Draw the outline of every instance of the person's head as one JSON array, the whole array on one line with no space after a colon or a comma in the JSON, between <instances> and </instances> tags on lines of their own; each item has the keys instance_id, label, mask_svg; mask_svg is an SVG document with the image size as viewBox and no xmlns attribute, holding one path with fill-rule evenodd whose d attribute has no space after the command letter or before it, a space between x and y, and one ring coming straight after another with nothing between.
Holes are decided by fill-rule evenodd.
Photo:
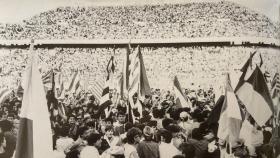
<instances>
[{"instance_id":1,"label":"person's head","mask_svg":"<svg viewBox=\"0 0 280 158\"><path fill-rule=\"evenodd\" d=\"M13 123L7 120L4 120L0 121L0 128L2 129L2 133L3 132L11 131L13 128Z\"/></svg>"},{"instance_id":2,"label":"person's head","mask_svg":"<svg viewBox=\"0 0 280 158\"><path fill-rule=\"evenodd\" d=\"M109 138L111 138L113 135L113 126L106 126L105 131L105 135Z\"/></svg>"},{"instance_id":3,"label":"person's head","mask_svg":"<svg viewBox=\"0 0 280 158\"><path fill-rule=\"evenodd\" d=\"M68 123L71 124L75 124L76 122L76 117L74 115L70 115L68 119Z\"/></svg>"},{"instance_id":4,"label":"person's head","mask_svg":"<svg viewBox=\"0 0 280 158\"><path fill-rule=\"evenodd\" d=\"M77 132L81 139L86 140L86 139L93 130L94 129L89 129L87 128L89 127L86 126L78 128L78 131Z\"/></svg>"},{"instance_id":5,"label":"person's head","mask_svg":"<svg viewBox=\"0 0 280 158\"><path fill-rule=\"evenodd\" d=\"M135 127L134 127L130 129L129 129L127 133L127 143L130 144L135 144L140 142L141 137L142 133L140 129Z\"/></svg>"},{"instance_id":6,"label":"person's head","mask_svg":"<svg viewBox=\"0 0 280 158\"><path fill-rule=\"evenodd\" d=\"M183 111L180 113L180 120L184 122L188 121L189 117L189 114L187 112Z\"/></svg>"},{"instance_id":7,"label":"person's head","mask_svg":"<svg viewBox=\"0 0 280 158\"><path fill-rule=\"evenodd\" d=\"M6 146L6 140L3 133L0 133L0 147L1 147L5 148Z\"/></svg>"},{"instance_id":8,"label":"person's head","mask_svg":"<svg viewBox=\"0 0 280 158\"><path fill-rule=\"evenodd\" d=\"M117 118L120 123L125 123L126 119L126 116L124 112L120 111L119 111L117 115Z\"/></svg>"},{"instance_id":9,"label":"person's head","mask_svg":"<svg viewBox=\"0 0 280 158\"><path fill-rule=\"evenodd\" d=\"M145 139L145 140L150 141L151 141L154 134L154 132L153 128L149 127L150 126L145 126L143 130L143 135Z\"/></svg>"},{"instance_id":10,"label":"person's head","mask_svg":"<svg viewBox=\"0 0 280 158\"><path fill-rule=\"evenodd\" d=\"M8 113L7 119L8 121L13 122L14 118L14 113L10 113L9 115Z\"/></svg>"},{"instance_id":11,"label":"person's head","mask_svg":"<svg viewBox=\"0 0 280 158\"><path fill-rule=\"evenodd\" d=\"M192 144L186 143L182 143L179 147L179 148L183 155L184 153L185 157L186 158L194 158L195 156L195 148Z\"/></svg>"},{"instance_id":12,"label":"person's head","mask_svg":"<svg viewBox=\"0 0 280 158\"><path fill-rule=\"evenodd\" d=\"M169 131L165 129L160 129L160 133L161 141L166 143L170 143L172 139L172 133Z\"/></svg>"},{"instance_id":13,"label":"person's head","mask_svg":"<svg viewBox=\"0 0 280 158\"><path fill-rule=\"evenodd\" d=\"M64 126L60 128L59 131L59 135L62 137L67 137L69 133L69 128L66 126Z\"/></svg>"},{"instance_id":14,"label":"person's head","mask_svg":"<svg viewBox=\"0 0 280 158\"><path fill-rule=\"evenodd\" d=\"M162 120L162 124L163 128L167 129L168 125L174 122L174 120L169 118L166 118Z\"/></svg>"},{"instance_id":15,"label":"person's head","mask_svg":"<svg viewBox=\"0 0 280 158\"><path fill-rule=\"evenodd\" d=\"M203 139L203 131L201 129L197 128L195 128L194 130L193 128L192 135L193 139L199 140Z\"/></svg>"},{"instance_id":16,"label":"person's head","mask_svg":"<svg viewBox=\"0 0 280 158\"><path fill-rule=\"evenodd\" d=\"M128 122L124 125L125 131L126 132L133 127L133 124L130 122Z\"/></svg>"},{"instance_id":17,"label":"person's head","mask_svg":"<svg viewBox=\"0 0 280 158\"><path fill-rule=\"evenodd\" d=\"M183 155L176 155L171 158L185 158L185 156Z\"/></svg>"},{"instance_id":18,"label":"person's head","mask_svg":"<svg viewBox=\"0 0 280 158\"><path fill-rule=\"evenodd\" d=\"M88 111L88 107L85 105L83 105L82 108L84 112L87 112Z\"/></svg>"},{"instance_id":19,"label":"person's head","mask_svg":"<svg viewBox=\"0 0 280 158\"><path fill-rule=\"evenodd\" d=\"M175 133L177 134L172 134L173 136L172 135L173 139L173 144L176 148L180 148L179 147L183 142L185 142L185 138L183 134L181 133Z\"/></svg>"},{"instance_id":20,"label":"person's head","mask_svg":"<svg viewBox=\"0 0 280 158\"><path fill-rule=\"evenodd\" d=\"M112 126L113 124L113 120L110 116L109 118L107 118L103 121L105 121L105 126Z\"/></svg>"},{"instance_id":21,"label":"person's head","mask_svg":"<svg viewBox=\"0 0 280 158\"><path fill-rule=\"evenodd\" d=\"M96 148L100 148L101 146L101 135L99 133L93 132L90 134L89 135L86 140L87 140L89 146L95 146Z\"/></svg>"},{"instance_id":22,"label":"person's head","mask_svg":"<svg viewBox=\"0 0 280 158\"><path fill-rule=\"evenodd\" d=\"M175 124L171 123L173 124L169 124L167 127L167 131L168 129L173 135L177 133L180 133L181 131L181 127L179 125Z\"/></svg>"}]
</instances>

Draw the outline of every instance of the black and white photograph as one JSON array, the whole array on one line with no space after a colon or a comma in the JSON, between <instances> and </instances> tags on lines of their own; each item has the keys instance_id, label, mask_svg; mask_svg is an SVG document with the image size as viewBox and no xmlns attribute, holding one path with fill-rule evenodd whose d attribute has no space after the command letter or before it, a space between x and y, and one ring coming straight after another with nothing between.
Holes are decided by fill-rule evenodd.
<instances>
[{"instance_id":1,"label":"black and white photograph","mask_svg":"<svg viewBox=\"0 0 280 158\"><path fill-rule=\"evenodd\" d=\"M280 158L280 0L0 0L0 158Z\"/></svg>"}]
</instances>

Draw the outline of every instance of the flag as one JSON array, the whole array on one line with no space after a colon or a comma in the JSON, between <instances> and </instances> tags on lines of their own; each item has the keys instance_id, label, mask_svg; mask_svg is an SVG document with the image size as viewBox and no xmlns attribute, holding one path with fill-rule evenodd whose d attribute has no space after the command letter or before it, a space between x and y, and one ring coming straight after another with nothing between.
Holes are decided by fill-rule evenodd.
<instances>
[{"instance_id":1,"label":"flag","mask_svg":"<svg viewBox=\"0 0 280 158\"><path fill-rule=\"evenodd\" d=\"M177 77L176 75L173 80L173 84L174 90L176 97L175 101L176 101L177 106L182 107L186 107L191 108L191 104L185 96L181 88L181 86Z\"/></svg>"},{"instance_id":2,"label":"flag","mask_svg":"<svg viewBox=\"0 0 280 158\"><path fill-rule=\"evenodd\" d=\"M76 93L77 91L80 87L80 78L79 71L75 71L72 75L72 76L67 89L66 91L70 93Z\"/></svg>"},{"instance_id":3,"label":"flag","mask_svg":"<svg viewBox=\"0 0 280 158\"><path fill-rule=\"evenodd\" d=\"M235 88L235 92L237 92L237 91L244 83L250 76L252 73L252 61L253 57L256 53L255 51L252 55L251 53L249 58L241 69L242 74L241 75L239 79L239 81Z\"/></svg>"},{"instance_id":4,"label":"flag","mask_svg":"<svg viewBox=\"0 0 280 158\"><path fill-rule=\"evenodd\" d=\"M232 89L230 78L228 73L227 75L225 89L225 96L222 107L219 120L218 134L217 135L219 139L225 140L232 145L236 144L237 139L238 140L241 127L242 121L241 111L239 107L238 101L234 93L233 88Z\"/></svg>"},{"instance_id":5,"label":"flag","mask_svg":"<svg viewBox=\"0 0 280 158\"><path fill-rule=\"evenodd\" d=\"M95 97L98 101L100 101L102 94L104 85L105 84L100 82L102 81L94 81L92 84L91 88L90 89L91 92Z\"/></svg>"},{"instance_id":6,"label":"flag","mask_svg":"<svg viewBox=\"0 0 280 158\"><path fill-rule=\"evenodd\" d=\"M272 82L271 83L271 94L273 102L274 108L274 127L279 126L280 109L280 78L279 73L276 73L273 78Z\"/></svg>"},{"instance_id":7,"label":"flag","mask_svg":"<svg viewBox=\"0 0 280 158\"><path fill-rule=\"evenodd\" d=\"M42 80L37 64L37 58L38 58L37 54L33 54L32 51L33 46L31 46L30 51L32 53L32 57L30 62L26 69L26 80L24 86L24 93L20 117L20 124L17 141L15 154L15 158L50 158L53 151L52 133L51 128L50 118L47 106L46 94L44 90L44 86Z\"/></svg>"},{"instance_id":8,"label":"flag","mask_svg":"<svg viewBox=\"0 0 280 158\"><path fill-rule=\"evenodd\" d=\"M139 46L138 45L138 50L136 54L133 54L131 61L130 67L129 86L129 100L132 108L134 108L134 104L133 97L137 97L137 99L142 99L146 96L144 95L150 95L151 93L151 92L147 76L141 51ZM137 94L137 96L135 95Z\"/></svg>"},{"instance_id":9,"label":"flag","mask_svg":"<svg viewBox=\"0 0 280 158\"><path fill-rule=\"evenodd\" d=\"M271 94L272 98L280 97L279 96L280 92L280 78L279 73L275 73L275 74L271 83Z\"/></svg>"},{"instance_id":10,"label":"flag","mask_svg":"<svg viewBox=\"0 0 280 158\"><path fill-rule=\"evenodd\" d=\"M51 90L53 85L52 86L52 81L54 77L53 75L54 73L52 68L51 70L50 70L43 75L42 78L43 83L45 90L46 91Z\"/></svg>"},{"instance_id":11,"label":"flag","mask_svg":"<svg viewBox=\"0 0 280 158\"><path fill-rule=\"evenodd\" d=\"M63 77L61 72L57 72L57 74L55 76L55 82L54 80L55 84L55 97L58 99L64 99L65 92L64 85Z\"/></svg>"},{"instance_id":12,"label":"flag","mask_svg":"<svg viewBox=\"0 0 280 158\"><path fill-rule=\"evenodd\" d=\"M258 66L256 66L256 67L252 74L246 82L238 89L236 93L239 98L245 106L250 115L254 118L258 125L263 126L270 118L272 114L273 107L273 103L267 86L264 78L263 74Z\"/></svg>"},{"instance_id":13,"label":"flag","mask_svg":"<svg viewBox=\"0 0 280 158\"><path fill-rule=\"evenodd\" d=\"M223 106L223 104L225 97L224 95L221 95L217 101L208 118L207 121L206 121L209 126L214 132L215 136L217 136L218 124L218 120L219 122L221 110Z\"/></svg>"},{"instance_id":14,"label":"flag","mask_svg":"<svg viewBox=\"0 0 280 158\"><path fill-rule=\"evenodd\" d=\"M100 106L99 110L102 111L103 111L107 108L109 108L109 107L112 103L111 99L110 98L110 87L109 85L110 81L113 81L109 78L113 78L113 75L115 70L114 57L112 56L109 61L107 65L107 69L106 67L107 72L107 76L104 89L103 88L102 96L100 100ZM107 113L106 117L107 117L110 115Z\"/></svg>"},{"instance_id":15,"label":"flag","mask_svg":"<svg viewBox=\"0 0 280 158\"><path fill-rule=\"evenodd\" d=\"M126 48L126 53L124 57L123 67L122 76L122 81L120 93L120 94L123 99L125 95L127 98L129 86L129 73L130 75L129 66L131 62L130 59L131 53L131 49L129 44Z\"/></svg>"}]
</instances>

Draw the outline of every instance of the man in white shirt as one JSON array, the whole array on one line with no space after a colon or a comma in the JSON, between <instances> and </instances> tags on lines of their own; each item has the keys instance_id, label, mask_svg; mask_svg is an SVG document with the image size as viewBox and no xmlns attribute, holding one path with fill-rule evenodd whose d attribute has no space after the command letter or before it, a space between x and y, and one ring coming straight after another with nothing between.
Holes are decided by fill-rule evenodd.
<instances>
[{"instance_id":1,"label":"man in white shirt","mask_svg":"<svg viewBox=\"0 0 280 158\"><path fill-rule=\"evenodd\" d=\"M160 129L160 132L161 142L159 146L159 150L160 158L172 158L173 156L181 154L179 150L172 144L174 143L171 143L172 137L172 133L169 131L165 129Z\"/></svg>"}]
</instances>

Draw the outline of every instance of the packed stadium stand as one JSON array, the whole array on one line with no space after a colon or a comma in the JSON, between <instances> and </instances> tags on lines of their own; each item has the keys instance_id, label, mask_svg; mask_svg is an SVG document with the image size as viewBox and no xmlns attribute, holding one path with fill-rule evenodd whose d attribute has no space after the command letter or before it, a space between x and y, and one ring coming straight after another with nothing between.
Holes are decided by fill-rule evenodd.
<instances>
[{"instance_id":1,"label":"packed stadium stand","mask_svg":"<svg viewBox=\"0 0 280 158\"><path fill-rule=\"evenodd\" d=\"M227 72L232 71L238 72L250 53L256 51L264 56L265 71L279 72L279 61L277 57L279 42L279 23L272 22L268 17L235 3L227 1L220 2L207 2L179 4L148 5L138 6L109 6L87 7L61 7L41 13L23 21L23 24L0 24L0 34L1 58L6 60L1 60L1 84L11 87L15 87L20 79L26 63L30 39L34 39L38 46L36 51L40 53L42 69L43 73L52 68L61 68L65 73L65 81L69 77L72 71L79 69L86 76L92 80L104 80L106 63L114 51L113 46L116 45L115 55L117 59L117 73L122 67L122 61L125 50L123 46L130 42L135 46L140 44L143 49L145 65L152 87L163 87L158 83L167 83L173 75L178 75L186 87L195 81L197 85L204 85L210 82L212 86Z\"/></svg>"},{"instance_id":2,"label":"packed stadium stand","mask_svg":"<svg viewBox=\"0 0 280 158\"><path fill-rule=\"evenodd\" d=\"M44 12L29 19L24 20L22 24L0 24L0 39L90 39L162 39L175 38L216 37L257 37L276 38L279 26L273 22L267 17L247 8L231 2L225 1L219 2L209 2L178 4L150 5L138 6L126 6L72 7L62 7Z\"/></svg>"}]
</instances>

